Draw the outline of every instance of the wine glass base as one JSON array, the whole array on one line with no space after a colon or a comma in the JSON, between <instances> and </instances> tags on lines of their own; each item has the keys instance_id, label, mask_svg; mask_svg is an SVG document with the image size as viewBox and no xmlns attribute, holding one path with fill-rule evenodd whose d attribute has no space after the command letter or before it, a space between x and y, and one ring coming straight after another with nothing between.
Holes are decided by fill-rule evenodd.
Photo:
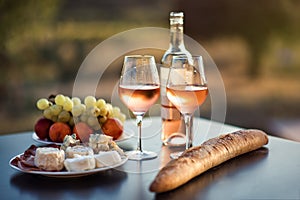
<instances>
[{"instance_id":1,"label":"wine glass base","mask_svg":"<svg viewBox=\"0 0 300 200\"><path fill-rule=\"evenodd\" d=\"M163 144L167 146L175 146L173 147L185 146L186 142L186 136L184 134L180 133L176 133L178 132L171 134L164 142L163 140Z\"/></svg>"},{"instance_id":2,"label":"wine glass base","mask_svg":"<svg viewBox=\"0 0 300 200\"><path fill-rule=\"evenodd\" d=\"M170 153L170 158L172 159L176 159L180 156L182 155L183 151L179 151L181 152L176 152Z\"/></svg>"},{"instance_id":3,"label":"wine glass base","mask_svg":"<svg viewBox=\"0 0 300 200\"><path fill-rule=\"evenodd\" d=\"M128 157L129 160L146 160L153 159L157 157L157 153L149 151L144 151L132 150L134 151L129 151L125 152Z\"/></svg>"}]
</instances>

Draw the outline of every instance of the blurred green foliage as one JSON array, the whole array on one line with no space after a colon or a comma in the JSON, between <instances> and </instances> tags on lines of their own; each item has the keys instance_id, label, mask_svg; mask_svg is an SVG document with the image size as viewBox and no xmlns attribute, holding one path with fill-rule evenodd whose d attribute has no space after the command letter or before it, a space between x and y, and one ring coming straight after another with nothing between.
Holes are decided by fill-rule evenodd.
<instances>
[{"instance_id":1,"label":"blurred green foliage","mask_svg":"<svg viewBox=\"0 0 300 200\"><path fill-rule=\"evenodd\" d=\"M29 30L35 26L45 26L49 25L52 21L57 13L59 6L60 0L45 0L41 1L37 0L25 0L27 1L19 0L0 0L0 44L2 48L6 46L6 42L9 38L21 33Z\"/></svg>"},{"instance_id":2,"label":"blurred green foliage","mask_svg":"<svg viewBox=\"0 0 300 200\"><path fill-rule=\"evenodd\" d=\"M203 40L221 37L240 37L247 43L251 57L248 68L248 73L251 77L255 77L261 75L261 60L264 52L268 50L270 43L275 36L288 40L294 41L298 38L300 31L299 27L300 11L300 1L294 0L238 0L232 0L228 1L220 0L212 0L208 1L202 1L198 3L180 1L179 7L190 14L186 16L186 21L190 22L186 24L187 31L192 35Z\"/></svg>"},{"instance_id":3,"label":"blurred green foliage","mask_svg":"<svg viewBox=\"0 0 300 200\"><path fill-rule=\"evenodd\" d=\"M300 72L299 65L300 61L299 57L300 13L300 0L232 0L228 1L220 0L189 1L179 0L155 0L151 1L143 0L112 0L108 1L86 0L0 0L0 90L1 94L0 99L0 128L2 133L24 130L31 130L35 119L41 114L34 107L36 99L57 92L71 95L72 87L77 71L87 54L102 41L115 34L134 28L149 26L169 28L168 15L170 11L181 10L185 12L185 33L197 40L205 47L212 48L209 52L217 62L218 67L223 73L225 82L229 81L230 89L226 92L237 91L232 102L228 94L229 102L239 103L235 123L241 120L242 111L241 107L249 106L248 102L256 95L255 88L242 88L251 85L252 77L259 79L265 79L264 72L271 79L270 83L280 80L284 74L286 79L298 79ZM294 95L293 102L297 102L295 88L284 90L289 92L283 99L275 87L268 86L267 89L272 88L270 95L266 98L262 95L261 105L256 106L255 111L263 108L270 113L283 113L281 103L293 98L289 95ZM293 105L288 102L284 102L286 112L293 111L293 117L300 113L299 109L289 108ZM234 76L226 74L225 70L236 71ZM241 68L246 68L246 74L239 74ZM272 105L274 95L277 100L276 106ZM288 86L293 86L300 83L295 81ZM229 123L231 115L228 108L228 115ZM238 85L235 78L240 78L244 81L238 80ZM214 48L212 43L218 43ZM255 99L259 104L259 97ZM236 90L236 86L242 86Z\"/></svg>"}]
</instances>

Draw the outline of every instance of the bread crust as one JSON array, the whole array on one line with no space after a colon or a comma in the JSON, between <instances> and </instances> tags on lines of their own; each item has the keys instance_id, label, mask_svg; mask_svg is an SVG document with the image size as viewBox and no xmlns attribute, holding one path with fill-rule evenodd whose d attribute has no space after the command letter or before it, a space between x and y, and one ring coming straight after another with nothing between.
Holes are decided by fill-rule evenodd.
<instances>
[{"instance_id":1,"label":"bread crust","mask_svg":"<svg viewBox=\"0 0 300 200\"><path fill-rule=\"evenodd\" d=\"M252 129L247 130L242 130L227 134L216 137L208 140L199 146L193 147L188 149L178 158L170 161L166 166L161 169L150 186L150 191L158 193L165 192L176 188L211 168L212 168L232 158L240 155L257 149L268 143L268 137L266 133L260 130Z\"/></svg>"}]
</instances>

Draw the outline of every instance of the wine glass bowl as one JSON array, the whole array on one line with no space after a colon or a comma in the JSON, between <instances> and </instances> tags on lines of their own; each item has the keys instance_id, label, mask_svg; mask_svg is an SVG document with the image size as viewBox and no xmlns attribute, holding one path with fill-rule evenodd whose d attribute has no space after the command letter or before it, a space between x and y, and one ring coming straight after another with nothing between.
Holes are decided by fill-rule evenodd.
<instances>
[{"instance_id":1,"label":"wine glass bowl","mask_svg":"<svg viewBox=\"0 0 300 200\"><path fill-rule=\"evenodd\" d=\"M186 128L186 149L192 146L193 138L193 133L191 129L191 119L195 111L199 106L203 104L208 94L208 90L207 83L203 67L203 61L201 56L195 56L191 57L183 56L174 56L172 61L172 65L170 69L166 88L167 92L167 98L171 101L184 117Z\"/></svg>"},{"instance_id":2,"label":"wine glass bowl","mask_svg":"<svg viewBox=\"0 0 300 200\"><path fill-rule=\"evenodd\" d=\"M149 109L156 101L158 99L159 95L158 93L160 89L158 85L138 85L128 86L120 85L119 88L119 93L121 94L121 98L125 105L131 110L134 115L144 115Z\"/></svg>"},{"instance_id":3,"label":"wine glass bowl","mask_svg":"<svg viewBox=\"0 0 300 200\"><path fill-rule=\"evenodd\" d=\"M160 93L160 85L159 78L156 66L154 57L150 55L132 55L128 56L125 56L123 66L119 83L119 88L118 90L120 98L122 101L136 117L137 121L138 131L138 140L137 149L133 151L126 152L130 160L138 160L151 159L156 157L158 155L154 152L144 151L142 148L141 137L142 131L141 133L142 119L145 114L154 103L158 100Z\"/></svg>"},{"instance_id":4,"label":"wine glass bowl","mask_svg":"<svg viewBox=\"0 0 300 200\"><path fill-rule=\"evenodd\" d=\"M189 85L185 86L175 86L167 88L167 95L168 97L173 103L182 114L193 114L196 109L204 102L208 93L207 87L205 86L198 86Z\"/></svg>"}]
</instances>

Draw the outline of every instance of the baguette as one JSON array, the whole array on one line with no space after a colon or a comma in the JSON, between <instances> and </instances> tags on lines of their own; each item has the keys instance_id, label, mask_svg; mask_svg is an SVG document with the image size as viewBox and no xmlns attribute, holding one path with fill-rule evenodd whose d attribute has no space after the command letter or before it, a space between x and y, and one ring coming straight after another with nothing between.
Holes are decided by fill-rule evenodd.
<instances>
[{"instance_id":1,"label":"baguette","mask_svg":"<svg viewBox=\"0 0 300 200\"><path fill-rule=\"evenodd\" d=\"M184 184L193 178L210 169L232 158L240 155L257 149L268 143L268 138L266 133L262 131L253 129L247 130L242 130L227 134L218 136L207 141L202 144L202 145L190 148L183 152L183 154L178 158L170 161L166 166L161 169L150 186L150 191L158 193L165 192L176 188Z\"/></svg>"}]
</instances>

